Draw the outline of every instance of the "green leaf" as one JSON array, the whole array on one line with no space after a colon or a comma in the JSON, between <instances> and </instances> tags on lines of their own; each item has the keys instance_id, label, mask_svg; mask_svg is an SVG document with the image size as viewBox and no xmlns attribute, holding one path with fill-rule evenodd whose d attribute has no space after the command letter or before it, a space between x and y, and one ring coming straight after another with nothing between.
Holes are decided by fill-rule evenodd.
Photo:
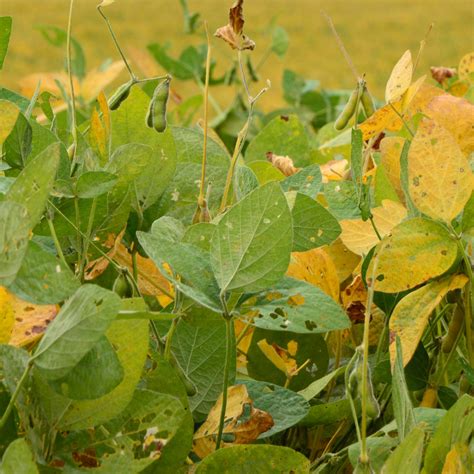
<instances>
[{"instance_id":1,"label":"green leaf","mask_svg":"<svg viewBox=\"0 0 474 474\"><path fill-rule=\"evenodd\" d=\"M256 291L265 289L279 281L287 270L289 262L292 244L292 226L290 210L280 186L276 183L270 183L253 191L228 211L219 222L211 243L211 262L217 280L222 292L233 290Z\"/></svg>"},{"instance_id":2,"label":"green leaf","mask_svg":"<svg viewBox=\"0 0 474 474\"><path fill-rule=\"evenodd\" d=\"M339 304L319 288L311 284L301 280L286 277L272 287L256 295L242 306L241 312L258 311L258 316L252 318L249 323L259 328L278 331L286 331L296 333L324 333L335 330L346 329L350 327L350 320Z\"/></svg>"},{"instance_id":3,"label":"green leaf","mask_svg":"<svg viewBox=\"0 0 474 474\"><path fill-rule=\"evenodd\" d=\"M253 402L255 408L262 410L268 413L272 416L274 423L273 427L259 436L259 439L267 438L271 436L295 425L306 416L309 410L309 405L302 396L292 391L274 384L251 380L239 382L246 385L249 395Z\"/></svg>"},{"instance_id":4,"label":"green leaf","mask_svg":"<svg viewBox=\"0 0 474 474\"><path fill-rule=\"evenodd\" d=\"M34 460L33 455L25 439L23 438L19 438L12 442L8 447L3 455L2 462L0 467L2 474L38 474L39 472Z\"/></svg>"},{"instance_id":5,"label":"green leaf","mask_svg":"<svg viewBox=\"0 0 474 474\"><path fill-rule=\"evenodd\" d=\"M194 425L192 414L189 405L188 397L184 385L176 371L169 362L160 356L156 361L156 369L146 376L146 387L154 391L171 395L177 398L183 406L186 413L174 437L163 447L159 458L149 469L142 472L151 474L158 471L162 474L175 474L177 469L184 465L187 457L192 448Z\"/></svg>"},{"instance_id":6,"label":"green leaf","mask_svg":"<svg viewBox=\"0 0 474 474\"><path fill-rule=\"evenodd\" d=\"M165 277L176 285L177 289L200 304L216 312L221 312L221 305L219 297L219 289L211 267L209 254L204 250L191 244L179 242L157 233L150 233L137 232L138 240L147 254L161 270ZM180 280L169 274L163 267L164 262L170 265L174 272L184 279Z\"/></svg>"},{"instance_id":7,"label":"green leaf","mask_svg":"<svg viewBox=\"0 0 474 474\"><path fill-rule=\"evenodd\" d=\"M440 422L426 449L424 464L425 471L431 474L437 474L442 472L446 456L456 443L463 443L467 444L473 433L474 419L474 398L466 394L461 397L449 410Z\"/></svg>"},{"instance_id":8,"label":"green leaf","mask_svg":"<svg viewBox=\"0 0 474 474\"><path fill-rule=\"evenodd\" d=\"M247 352L247 368L249 376L255 379L283 386L286 382L286 375L276 367L264 354L257 343L265 339L268 344L277 346L288 352L289 358L295 360L297 367L307 363L306 367L291 378L288 388L295 391L303 389L311 383L325 375L327 371L329 360L328 350L323 337L319 334L302 334L272 331L255 328L250 346Z\"/></svg>"},{"instance_id":9,"label":"green leaf","mask_svg":"<svg viewBox=\"0 0 474 474\"><path fill-rule=\"evenodd\" d=\"M389 456L393 447L398 444L398 440L387 436L382 437L371 437L367 438L367 449L370 462L371 472L380 473L382 467ZM360 454L360 443L355 443L350 445L348 451L348 456L351 463L354 468L358 467ZM353 471L356 472L365 472L363 471ZM400 473L404 471L400 471Z\"/></svg>"},{"instance_id":10,"label":"green leaf","mask_svg":"<svg viewBox=\"0 0 474 474\"><path fill-rule=\"evenodd\" d=\"M250 162L260 160L266 160L267 153L271 152L276 155L283 156L289 156L297 167L301 167L310 164L310 150L308 136L304 126L296 115L280 116L274 118L250 143L245 154L245 161Z\"/></svg>"},{"instance_id":11,"label":"green leaf","mask_svg":"<svg viewBox=\"0 0 474 474\"><path fill-rule=\"evenodd\" d=\"M29 161L27 165L19 175L8 191L6 198L8 201L15 202L24 206L28 212L28 222L31 229L40 221L46 206L46 204L53 186L60 159L60 145L57 143L51 145L37 156Z\"/></svg>"},{"instance_id":12,"label":"green leaf","mask_svg":"<svg viewBox=\"0 0 474 474\"><path fill-rule=\"evenodd\" d=\"M237 166L234 173L234 184L236 196L238 201L242 199L248 194L259 186L259 181L254 171L250 167L242 165L243 166Z\"/></svg>"},{"instance_id":13,"label":"green leaf","mask_svg":"<svg viewBox=\"0 0 474 474\"><path fill-rule=\"evenodd\" d=\"M115 351L108 339L104 335L70 372L64 377L50 382L50 386L58 393L63 395L68 398L75 400L87 400L96 399L102 397L113 390L123 379L124 373Z\"/></svg>"},{"instance_id":14,"label":"green leaf","mask_svg":"<svg viewBox=\"0 0 474 474\"><path fill-rule=\"evenodd\" d=\"M247 166L257 179L257 185L263 185L268 183L272 181L283 181L285 177L283 173L269 162L267 161L258 160L250 162ZM252 190L257 188L259 186L255 186Z\"/></svg>"},{"instance_id":15,"label":"green leaf","mask_svg":"<svg viewBox=\"0 0 474 474\"><path fill-rule=\"evenodd\" d=\"M423 455L425 432L421 427L417 426L412 431L408 433L406 438L399 444L386 461L380 473L384 474L415 473L419 472Z\"/></svg>"},{"instance_id":16,"label":"green leaf","mask_svg":"<svg viewBox=\"0 0 474 474\"><path fill-rule=\"evenodd\" d=\"M3 16L5 17L0 17L0 71L3 67L5 57L7 53L12 26L12 17L8 16Z\"/></svg>"},{"instance_id":17,"label":"green leaf","mask_svg":"<svg viewBox=\"0 0 474 474\"><path fill-rule=\"evenodd\" d=\"M272 34L272 38L271 49L278 57L283 58L288 50L289 44L289 38L287 33L285 29L277 25L273 30Z\"/></svg>"},{"instance_id":18,"label":"green leaf","mask_svg":"<svg viewBox=\"0 0 474 474\"><path fill-rule=\"evenodd\" d=\"M300 422L300 426L311 427L325 425L330 425L343 420L352 420L352 413L350 403L348 399L339 399L324 403L319 403L312 405L306 417Z\"/></svg>"},{"instance_id":19,"label":"green leaf","mask_svg":"<svg viewBox=\"0 0 474 474\"><path fill-rule=\"evenodd\" d=\"M4 201L0 201L0 284L5 286L10 284L14 281L17 274L20 269L28 244L30 229L28 218L28 211L23 205L12 202Z\"/></svg>"},{"instance_id":20,"label":"green leaf","mask_svg":"<svg viewBox=\"0 0 474 474\"><path fill-rule=\"evenodd\" d=\"M287 195L290 202L290 206L293 220L293 246L292 251L300 252L330 244L335 241L341 232L341 227L337 221L330 212L312 198L304 194L298 193L297 192L293 202L292 193Z\"/></svg>"},{"instance_id":21,"label":"green leaf","mask_svg":"<svg viewBox=\"0 0 474 474\"><path fill-rule=\"evenodd\" d=\"M117 176L108 172L100 171L90 171L82 174L78 179L76 186L76 192L78 197L84 199L96 197L108 192L113 188L117 181Z\"/></svg>"},{"instance_id":22,"label":"green leaf","mask_svg":"<svg viewBox=\"0 0 474 474\"><path fill-rule=\"evenodd\" d=\"M301 194L303 194L315 199L320 191L322 186L322 175L319 165L309 165L295 174L288 177L280 183L284 192L295 191Z\"/></svg>"},{"instance_id":23,"label":"green leaf","mask_svg":"<svg viewBox=\"0 0 474 474\"><path fill-rule=\"evenodd\" d=\"M196 421L203 421L218 398L222 391L225 355L226 351L225 344L225 336L226 332L225 323L222 316L213 314L203 308L193 308L186 318L179 321L172 342L172 349L177 361L187 378L193 383L197 390L196 394L188 399ZM230 367L229 382L232 386L235 375L235 365L236 357L234 356Z\"/></svg>"},{"instance_id":24,"label":"green leaf","mask_svg":"<svg viewBox=\"0 0 474 474\"><path fill-rule=\"evenodd\" d=\"M359 210L357 191L352 181L331 181L324 186L324 195L328 203L328 211L339 220L346 219L357 219L361 217L360 208Z\"/></svg>"},{"instance_id":25,"label":"green leaf","mask_svg":"<svg viewBox=\"0 0 474 474\"><path fill-rule=\"evenodd\" d=\"M87 429L104 423L118 416L127 406L130 402L140 379L148 352L149 330L149 322L145 320L114 321L105 335L115 349L120 363L124 372L124 377L121 383L108 394L98 399L74 401L57 394L49 386L46 382L36 378L36 386L35 390L40 399L42 411L48 414L49 424L56 426L61 430L76 430ZM134 310L145 309L144 301L124 300L127 304L127 309Z\"/></svg>"},{"instance_id":26,"label":"green leaf","mask_svg":"<svg viewBox=\"0 0 474 474\"><path fill-rule=\"evenodd\" d=\"M6 139L3 145L4 157L5 161L13 168L23 168L25 165L32 149L32 138L33 136L32 127L24 115L20 113L12 130Z\"/></svg>"},{"instance_id":27,"label":"green leaf","mask_svg":"<svg viewBox=\"0 0 474 474\"><path fill-rule=\"evenodd\" d=\"M345 367L340 367L327 375L313 382L308 386L304 389L298 392L305 400L310 401L318 395L327 387L330 382L338 377L345 372Z\"/></svg>"},{"instance_id":28,"label":"green leaf","mask_svg":"<svg viewBox=\"0 0 474 474\"><path fill-rule=\"evenodd\" d=\"M9 286L9 290L20 297L22 299L35 304L57 304L67 299L79 288L80 284L68 266L52 254L48 252L37 243L31 240L28 245L24 259L13 283Z\"/></svg>"},{"instance_id":29,"label":"green leaf","mask_svg":"<svg viewBox=\"0 0 474 474\"><path fill-rule=\"evenodd\" d=\"M394 293L413 288L431 279L441 276L449 270L457 258L458 247L456 242L442 225L433 221L422 218L414 218L403 222L396 226L389 235L377 246L376 257L372 260L367 274L372 276L372 269L375 260L378 260L376 275L375 290L388 293Z\"/></svg>"},{"instance_id":30,"label":"green leaf","mask_svg":"<svg viewBox=\"0 0 474 474\"><path fill-rule=\"evenodd\" d=\"M120 298L114 293L94 285L86 285L81 287L61 309L59 313L49 326L38 346L33 357L36 366L47 380L57 380L68 374L101 338L115 318L120 308Z\"/></svg>"},{"instance_id":31,"label":"green leaf","mask_svg":"<svg viewBox=\"0 0 474 474\"><path fill-rule=\"evenodd\" d=\"M187 228L182 240L185 243L189 243L193 245L201 248L206 251L210 251L212 237L216 229L216 225L211 223L198 223L191 226Z\"/></svg>"},{"instance_id":32,"label":"green leaf","mask_svg":"<svg viewBox=\"0 0 474 474\"><path fill-rule=\"evenodd\" d=\"M279 474L283 473L304 474L308 473L310 465L309 460L301 454L291 449L286 447L266 445L244 445L240 446L234 446L216 451L199 463L196 470L196 474L231 474L252 473Z\"/></svg>"},{"instance_id":33,"label":"green leaf","mask_svg":"<svg viewBox=\"0 0 474 474\"><path fill-rule=\"evenodd\" d=\"M396 338L396 353L395 366L393 371L392 390L394 416L397 423L398 433L400 441L403 441L412 430L416 423L412 404L406 383L403 365L403 359L401 342L399 337Z\"/></svg>"}]
</instances>

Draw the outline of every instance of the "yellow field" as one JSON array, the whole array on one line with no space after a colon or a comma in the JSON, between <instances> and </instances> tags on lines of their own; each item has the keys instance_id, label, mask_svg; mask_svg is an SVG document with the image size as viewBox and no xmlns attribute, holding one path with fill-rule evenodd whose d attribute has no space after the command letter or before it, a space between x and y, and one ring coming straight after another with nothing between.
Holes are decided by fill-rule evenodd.
<instances>
[{"instance_id":1,"label":"yellow field","mask_svg":"<svg viewBox=\"0 0 474 474\"><path fill-rule=\"evenodd\" d=\"M429 24L435 22L434 28L419 66L419 74L424 73L430 65L456 65L462 55L474 48L473 24L474 10L470 0L246 0L245 11L247 20L246 31L258 44L254 54L257 63L271 39L264 34L266 26L272 17L289 32L291 40L289 53L283 62L273 56L263 69L262 77L271 79L275 87L265 100L267 105L280 102L279 82L284 68L291 68L308 77L319 79L324 87L351 88L354 81L320 12L322 8L331 15L359 71L366 72L369 84L377 96L382 95L385 82L393 65L408 47L415 53ZM63 54L58 49L48 45L35 28L37 24L51 24L66 28L68 0L0 0L0 15L13 15L14 29L10 52L0 77L0 84L15 89L17 78L32 72L58 70L63 66ZM177 0L117 0L116 4L107 9L122 44L126 46L142 47L153 41L170 41L173 45L172 51L177 52L186 44L202 42L200 37L183 35L181 11ZM76 0L76 12L74 20L74 34L84 46L90 67L99 65L105 58L118 56L103 24L94 7L99 0ZM208 22L212 31L227 21L227 9L232 2L224 0L190 0L192 11L199 10ZM215 54L219 57L232 55L231 51L222 42L214 40Z\"/></svg>"}]
</instances>

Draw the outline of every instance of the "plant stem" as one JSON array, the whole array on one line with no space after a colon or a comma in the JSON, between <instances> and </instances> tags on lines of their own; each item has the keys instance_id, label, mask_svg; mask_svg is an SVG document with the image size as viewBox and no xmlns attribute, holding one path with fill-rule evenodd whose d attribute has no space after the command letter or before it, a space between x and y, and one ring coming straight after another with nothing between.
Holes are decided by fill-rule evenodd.
<instances>
[{"instance_id":1,"label":"plant stem","mask_svg":"<svg viewBox=\"0 0 474 474\"><path fill-rule=\"evenodd\" d=\"M49 214L49 212L47 212L47 220L51 235L58 255L60 259L65 266L65 267L69 268L69 266L66 260L60 244L56 233L53 221Z\"/></svg>"},{"instance_id":2,"label":"plant stem","mask_svg":"<svg viewBox=\"0 0 474 474\"><path fill-rule=\"evenodd\" d=\"M233 318L231 314L229 314L226 303L224 298L222 298L223 310L224 308L223 315L226 325L226 351L223 381L222 403L217 437L216 442L216 450L220 449L224 428L225 416L227 405L227 396L229 377L232 354L232 336L233 332L232 330Z\"/></svg>"},{"instance_id":3,"label":"plant stem","mask_svg":"<svg viewBox=\"0 0 474 474\"><path fill-rule=\"evenodd\" d=\"M78 138L77 139L76 117L76 110L75 97L74 84L72 70L72 48L71 43L72 21L73 12L74 0L70 0L70 4L68 20L67 37L67 64L68 76L70 88L71 114L71 130L73 138L72 161L72 170L75 166Z\"/></svg>"},{"instance_id":4,"label":"plant stem","mask_svg":"<svg viewBox=\"0 0 474 474\"><path fill-rule=\"evenodd\" d=\"M82 260L82 254L83 246L82 233L77 232L76 238L77 252L78 256L77 261L77 266L76 271L79 272ZM76 227L78 231L81 227L81 220L79 204L79 198L75 197L74 198L75 217L76 223Z\"/></svg>"},{"instance_id":5,"label":"plant stem","mask_svg":"<svg viewBox=\"0 0 474 474\"><path fill-rule=\"evenodd\" d=\"M83 252L79 272L81 283L84 279L84 275L85 269L87 262L87 255L89 247L89 243L92 238L92 230L97 204L97 198L94 198L92 202L91 208L89 216L87 229L86 234L89 237L86 239L84 239L83 246Z\"/></svg>"},{"instance_id":6,"label":"plant stem","mask_svg":"<svg viewBox=\"0 0 474 474\"><path fill-rule=\"evenodd\" d=\"M109 31L112 37L114 43L128 71L130 76L133 81L137 81L137 79L130 66L119 44L110 22L107 17L103 12L100 6L100 4L97 8L98 12L102 16L106 23Z\"/></svg>"},{"instance_id":7,"label":"plant stem","mask_svg":"<svg viewBox=\"0 0 474 474\"><path fill-rule=\"evenodd\" d=\"M179 317L175 317L172 321L170 328L166 337L166 339L164 351L164 356L166 360L170 360L171 354L171 343L179 321Z\"/></svg>"},{"instance_id":8,"label":"plant stem","mask_svg":"<svg viewBox=\"0 0 474 474\"><path fill-rule=\"evenodd\" d=\"M32 361L30 360L27 365L21 377L11 398L4 413L3 414L0 420L0 431L2 430L7 421L9 417L23 385L27 379L29 374L32 367Z\"/></svg>"}]
</instances>

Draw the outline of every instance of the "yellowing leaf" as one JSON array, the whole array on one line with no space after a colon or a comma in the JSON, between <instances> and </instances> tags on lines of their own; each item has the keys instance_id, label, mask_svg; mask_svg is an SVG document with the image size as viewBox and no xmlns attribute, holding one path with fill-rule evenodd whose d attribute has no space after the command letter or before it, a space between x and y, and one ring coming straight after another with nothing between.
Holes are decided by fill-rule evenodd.
<instances>
[{"instance_id":1,"label":"yellowing leaf","mask_svg":"<svg viewBox=\"0 0 474 474\"><path fill-rule=\"evenodd\" d=\"M7 344L10 340L11 335L15 322L15 320L12 302L12 297L9 292L5 288L0 286L0 344Z\"/></svg>"},{"instance_id":2,"label":"yellowing leaf","mask_svg":"<svg viewBox=\"0 0 474 474\"><path fill-rule=\"evenodd\" d=\"M434 120L440 125L450 132L459 145L464 154L468 155L474 151L474 105L464 99L456 97L447 94L445 95L436 97L432 99L425 110L425 114Z\"/></svg>"},{"instance_id":3,"label":"yellowing leaf","mask_svg":"<svg viewBox=\"0 0 474 474\"><path fill-rule=\"evenodd\" d=\"M464 275L455 275L455 276L444 280L432 282L414 291L402 299L398 304L394 310L389 322L390 334L390 355L392 367L395 361L396 351L395 341L398 335L402 344L403 360L403 365L406 366L413 356L429 320L431 314L448 292L458 289L463 288L469 279Z\"/></svg>"},{"instance_id":4,"label":"yellowing leaf","mask_svg":"<svg viewBox=\"0 0 474 474\"><path fill-rule=\"evenodd\" d=\"M386 86L385 99L387 103L396 101L400 99L402 95L406 92L412 81L413 71L413 65L411 52L407 50L396 64L393 70Z\"/></svg>"},{"instance_id":5,"label":"yellowing leaf","mask_svg":"<svg viewBox=\"0 0 474 474\"><path fill-rule=\"evenodd\" d=\"M284 373L287 377L291 374L294 373L297 367L296 360L286 357L286 360L280 355L282 351L278 351L274 346L269 344L266 339L263 339L259 341L258 340L257 344L259 348L265 356L272 362L275 367Z\"/></svg>"},{"instance_id":6,"label":"yellowing leaf","mask_svg":"<svg viewBox=\"0 0 474 474\"><path fill-rule=\"evenodd\" d=\"M344 282L352 273L359 263L361 259L359 256L352 252L345 246L340 238L331 244L332 245L322 247L331 258L335 265L338 278L340 283Z\"/></svg>"},{"instance_id":7,"label":"yellowing leaf","mask_svg":"<svg viewBox=\"0 0 474 474\"><path fill-rule=\"evenodd\" d=\"M282 172L286 177L291 176L301 170L301 168L297 168L295 167L292 159L288 156L282 156L276 155L271 152L269 152L267 156L267 160L276 168Z\"/></svg>"},{"instance_id":8,"label":"yellowing leaf","mask_svg":"<svg viewBox=\"0 0 474 474\"><path fill-rule=\"evenodd\" d=\"M114 0L102 0L102 2L97 6L101 7L105 7L110 5L114 3L116 1Z\"/></svg>"},{"instance_id":9,"label":"yellowing leaf","mask_svg":"<svg viewBox=\"0 0 474 474\"><path fill-rule=\"evenodd\" d=\"M223 447L238 444L247 444L257 439L260 434L269 430L274 424L273 419L270 414L266 412L253 407L253 402L249 396L245 385L236 385L229 388L227 394L227 407L226 405L224 432L226 439L232 438L232 442L226 442L222 443ZM220 415L222 406L222 394L210 412L207 419L194 434L194 451L201 459L215 451L215 447L219 424Z\"/></svg>"},{"instance_id":10,"label":"yellowing leaf","mask_svg":"<svg viewBox=\"0 0 474 474\"><path fill-rule=\"evenodd\" d=\"M442 225L430 220L422 218L414 218L403 222L393 229L390 235L385 238L377 247L375 255L370 264L367 275L370 279L373 274L373 265L377 265L375 276L375 290L390 293L398 292L413 288L445 273L455 262L457 255L457 244Z\"/></svg>"},{"instance_id":11,"label":"yellowing leaf","mask_svg":"<svg viewBox=\"0 0 474 474\"><path fill-rule=\"evenodd\" d=\"M399 131L405 126L399 115L402 113L405 121L410 121L414 115L425 112L427 106L435 96L447 95L442 89L426 84L422 84L408 105L406 110L403 109L404 100L397 101L396 103L386 105L378 110L364 122L360 126L364 140L377 136L384 131ZM415 82L413 88L417 87ZM407 96L412 93L407 92Z\"/></svg>"},{"instance_id":12,"label":"yellowing leaf","mask_svg":"<svg viewBox=\"0 0 474 474\"><path fill-rule=\"evenodd\" d=\"M9 344L20 347L26 346L39 339L46 330L50 322L54 319L58 312L58 307L55 305L37 305L26 302L11 293L5 292L9 301L9 308L13 311L14 323L10 335ZM0 311L2 311L2 301L5 294L0 286ZM0 322L3 316L0 313Z\"/></svg>"},{"instance_id":13,"label":"yellowing leaf","mask_svg":"<svg viewBox=\"0 0 474 474\"><path fill-rule=\"evenodd\" d=\"M412 142L409 152L408 167L410 196L418 209L428 216L450 222L460 213L471 196L473 184L473 176L467 159L462 152L451 134L445 129L434 121L425 119L420 123L415 137Z\"/></svg>"},{"instance_id":14,"label":"yellowing leaf","mask_svg":"<svg viewBox=\"0 0 474 474\"><path fill-rule=\"evenodd\" d=\"M401 153L404 145L405 139L401 137L385 137L380 144L380 149L382 157L382 164L386 172L388 178L398 196L402 200L404 200L404 195L401 184L400 177L401 170L400 159Z\"/></svg>"},{"instance_id":15,"label":"yellowing leaf","mask_svg":"<svg viewBox=\"0 0 474 474\"><path fill-rule=\"evenodd\" d=\"M469 474L470 470L472 467L472 460L468 445L463 443L457 442L447 454L445 460L443 467L442 474Z\"/></svg>"},{"instance_id":16,"label":"yellowing leaf","mask_svg":"<svg viewBox=\"0 0 474 474\"><path fill-rule=\"evenodd\" d=\"M100 158L100 162L103 166L107 163L106 150L106 133L105 128L101 121L98 111L94 108L93 110L90 123L89 140L92 147L97 154Z\"/></svg>"},{"instance_id":17,"label":"yellowing leaf","mask_svg":"<svg viewBox=\"0 0 474 474\"><path fill-rule=\"evenodd\" d=\"M426 79L426 75L425 75L423 76L422 76L418 79L412 84L410 86L405 93L403 97L401 107L402 107L402 111L405 112L408 108L424 83Z\"/></svg>"},{"instance_id":18,"label":"yellowing leaf","mask_svg":"<svg viewBox=\"0 0 474 474\"><path fill-rule=\"evenodd\" d=\"M302 280L317 286L336 301L339 299L339 280L336 267L333 261L326 251L321 248L317 248L304 252L292 252L290 263L287 271L287 275L299 280Z\"/></svg>"},{"instance_id":19,"label":"yellowing leaf","mask_svg":"<svg viewBox=\"0 0 474 474\"><path fill-rule=\"evenodd\" d=\"M348 161L344 159L339 160L332 160L320 166L323 180L322 178L323 183L326 183L330 181L336 180L336 181L344 179L347 171L348 165Z\"/></svg>"},{"instance_id":20,"label":"yellowing leaf","mask_svg":"<svg viewBox=\"0 0 474 474\"><path fill-rule=\"evenodd\" d=\"M343 220L340 222L342 229L341 239L348 249L358 255L364 255L368 253L372 247L378 243L379 239L370 220L364 221L361 219L354 219L352 220ZM390 231L406 217L407 212L404 206L394 201L384 200L382 206L372 209L373 219L378 232L382 238L387 235Z\"/></svg>"},{"instance_id":21,"label":"yellowing leaf","mask_svg":"<svg viewBox=\"0 0 474 474\"><path fill-rule=\"evenodd\" d=\"M460 79L472 82L474 82L474 51L465 55L461 60L458 67L458 74Z\"/></svg>"},{"instance_id":22,"label":"yellowing leaf","mask_svg":"<svg viewBox=\"0 0 474 474\"><path fill-rule=\"evenodd\" d=\"M4 100L0 100L0 146L9 135L15 125L20 111L18 107L14 104L8 101Z\"/></svg>"}]
</instances>

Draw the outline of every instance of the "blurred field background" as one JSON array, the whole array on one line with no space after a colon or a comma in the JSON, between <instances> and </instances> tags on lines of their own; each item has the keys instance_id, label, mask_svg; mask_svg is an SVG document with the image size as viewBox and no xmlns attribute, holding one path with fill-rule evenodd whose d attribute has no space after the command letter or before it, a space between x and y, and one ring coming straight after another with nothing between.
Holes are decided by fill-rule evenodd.
<instances>
[{"instance_id":1,"label":"blurred field background","mask_svg":"<svg viewBox=\"0 0 474 474\"><path fill-rule=\"evenodd\" d=\"M286 29L290 37L290 48L284 61L272 56L261 71L262 80L269 78L275 86L264 100L265 108L281 104L280 81L284 68L292 69L308 78L319 79L323 88L353 88L354 81L320 12L322 8L332 17L359 71L366 73L369 85L377 97L382 98L385 83L394 64L405 50L410 48L415 55L430 23L435 24L418 69L418 75L426 73L431 65L456 66L463 55L474 48L474 3L470 0L249 0L245 1L246 33L258 43L254 54L254 63L258 62L272 40L266 33L268 23L275 16L278 24ZM4 69L0 74L0 85L15 89L19 78L31 73L60 70L63 66L64 57L62 51L49 45L34 26L44 24L66 28L69 1L65 0L0 0L0 15L13 15L14 26L9 52ZM119 0L106 10L125 50L130 46L144 49L151 42L172 42L171 52L176 55L186 46L203 42L203 35L184 35L182 13L178 0ZM86 52L89 68L97 66L108 58L119 58L102 20L94 7L100 0L76 0L73 34L82 44ZM231 0L189 0L191 10L200 12L203 19L207 19L211 32L226 23ZM228 64L233 53L222 41L215 39L213 43L215 58ZM189 85L183 85L179 93L192 94ZM225 90L217 94L225 102Z\"/></svg>"}]
</instances>

